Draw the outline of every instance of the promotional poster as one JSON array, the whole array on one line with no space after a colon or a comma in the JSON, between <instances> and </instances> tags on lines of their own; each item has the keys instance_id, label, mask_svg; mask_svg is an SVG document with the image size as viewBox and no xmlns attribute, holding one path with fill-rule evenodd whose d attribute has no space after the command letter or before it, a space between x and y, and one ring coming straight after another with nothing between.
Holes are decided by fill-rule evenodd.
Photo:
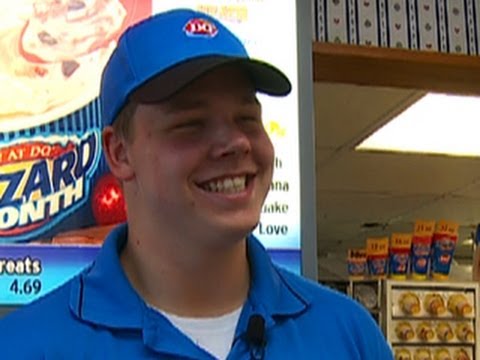
<instances>
[{"instance_id":1,"label":"promotional poster","mask_svg":"<svg viewBox=\"0 0 480 360\"><path fill-rule=\"evenodd\" d=\"M284 71L292 82L293 90L289 97L278 99L260 95L264 124L274 144L276 153L274 178L262 212L261 220L254 233L267 248L276 263L298 273L301 268L300 227L297 56L295 2L268 0L192 1L80 0L20 0L13 2L0 0L0 123L0 305L17 305L26 303L52 290L80 271L93 260L106 235L116 224L125 221L125 207L121 190L116 180L109 172L102 154L101 143L102 122L98 98L101 73L121 34L128 27L155 13L179 7L193 8L216 16L237 34L244 43L251 56L271 62ZM275 8L275 16L264 15Z\"/></svg>"}]
</instances>

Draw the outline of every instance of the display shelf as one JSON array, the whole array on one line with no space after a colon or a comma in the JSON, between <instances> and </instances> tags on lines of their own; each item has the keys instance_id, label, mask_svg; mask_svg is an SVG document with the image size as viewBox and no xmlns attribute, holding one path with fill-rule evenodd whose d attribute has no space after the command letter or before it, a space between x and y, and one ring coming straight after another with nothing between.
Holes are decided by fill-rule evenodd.
<instances>
[{"instance_id":1,"label":"display shelf","mask_svg":"<svg viewBox=\"0 0 480 360\"><path fill-rule=\"evenodd\" d=\"M398 359L408 358L408 353L413 358L423 352L431 354L432 358L436 355L449 354L452 359L480 359L478 344L479 339L478 320L479 315L478 302L478 284L467 282L401 281L385 280L383 287L384 305L383 330Z\"/></svg>"},{"instance_id":2,"label":"display shelf","mask_svg":"<svg viewBox=\"0 0 480 360\"><path fill-rule=\"evenodd\" d=\"M398 280L389 280L365 279L365 280L349 280L348 294L363 305L378 323L397 356L395 359L420 359L449 358L441 356L448 354L452 360L480 360L479 348L479 307L478 303L479 285L473 282L446 282Z\"/></svg>"},{"instance_id":3,"label":"display shelf","mask_svg":"<svg viewBox=\"0 0 480 360\"><path fill-rule=\"evenodd\" d=\"M313 56L313 73L315 82L351 83L360 85L381 86L421 89L429 91L445 92L472 95L480 95L480 62L478 56L473 56L426 51L412 50L320 42L314 42L312 46Z\"/></svg>"},{"instance_id":4,"label":"display shelf","mask_svg":"<svg viewBox=\"0 0 480 360\"><path fill-rule=\"evenodd\" d=\"M382 300L382 281L379 279L369 279L367 280L354 280L350 281L348 289L348 294L353 298L363 305L370 313L380 327L383 321Z\"/></svg>"}]
</instances>

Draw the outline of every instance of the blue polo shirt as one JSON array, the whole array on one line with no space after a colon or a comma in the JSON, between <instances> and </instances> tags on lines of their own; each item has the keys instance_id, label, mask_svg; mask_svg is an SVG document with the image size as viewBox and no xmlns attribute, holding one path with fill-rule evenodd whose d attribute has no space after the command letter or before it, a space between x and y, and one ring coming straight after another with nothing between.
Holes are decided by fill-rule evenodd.
<instances>
[{"instance_id":1,"label":"blue polo shirt","mask_svg":"<svg viewBox=\"0 0 480 360\"><path fill-rule=\"evenodd\" d=\"M0 359L48 359L187 359L212 360L212 356L194 343L170 323L163 315L149 307L131 286L122 269L119 256L127 237L127 227L123 225L114 230L108 237L93 264L80 274L50 293L0 320ZM372 317L357 303L346 296L282 269L272 263L266 251L256 238L250 236L247 243L252 278L250 290L236 329L234 341L228 359L285 359L388 360L393 358L390 348ZM263 332L264 346L252 340L247 334L248 321L254 313L261 315L265 321L265 328Z\"/></svg>"}]
</instances>

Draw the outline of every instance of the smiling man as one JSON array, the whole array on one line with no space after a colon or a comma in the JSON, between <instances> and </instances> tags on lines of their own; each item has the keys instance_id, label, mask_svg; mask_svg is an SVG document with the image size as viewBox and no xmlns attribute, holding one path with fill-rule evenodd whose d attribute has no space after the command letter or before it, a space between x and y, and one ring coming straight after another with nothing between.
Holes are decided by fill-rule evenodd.
<instances>
[{"instance_id":1,"label":"smiling man","mask_svg":"<svg viewBox=\"0 0 480 360\"><path fill-rule=\"evenodd\" d=\"M103 133L104 153L112 173L122 184L127 210L128 222L111 231L94 263L86 270L58 289L0 322L0 344L8 359L298 359L348 359L389 360L392 354L379 329L368 313L352 300L275 266L260 242L250 234L259 221L262 206L271 184L274 159L273 146L263 126L257 92L275 96L287 95L292 87L286 76L272 65L250 58L239 40L217 20L203 13L181 9L157 15L126 30L104 71L100 98L105 126ZM33 336L24 344L24 330L27 325Z\"/></svg>"}]
</instances>

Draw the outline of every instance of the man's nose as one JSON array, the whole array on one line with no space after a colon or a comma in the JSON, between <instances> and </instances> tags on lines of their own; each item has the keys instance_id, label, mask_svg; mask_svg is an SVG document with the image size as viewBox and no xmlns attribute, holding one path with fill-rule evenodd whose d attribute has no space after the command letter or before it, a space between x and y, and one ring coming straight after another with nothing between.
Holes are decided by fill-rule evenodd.
<instances>
[{"instance_id":1,"label":"man's nose","mask_svg":"<svg viewBox=\"0 0 480 360\"><path fill-rule=\"evenodd\" d=\"M212 153L214 157L223 157L233 155L248 154L251 150L251 140L247 133L236 123L223 123L215 134L213 153Z\"/></svg>"}]
</instances>

